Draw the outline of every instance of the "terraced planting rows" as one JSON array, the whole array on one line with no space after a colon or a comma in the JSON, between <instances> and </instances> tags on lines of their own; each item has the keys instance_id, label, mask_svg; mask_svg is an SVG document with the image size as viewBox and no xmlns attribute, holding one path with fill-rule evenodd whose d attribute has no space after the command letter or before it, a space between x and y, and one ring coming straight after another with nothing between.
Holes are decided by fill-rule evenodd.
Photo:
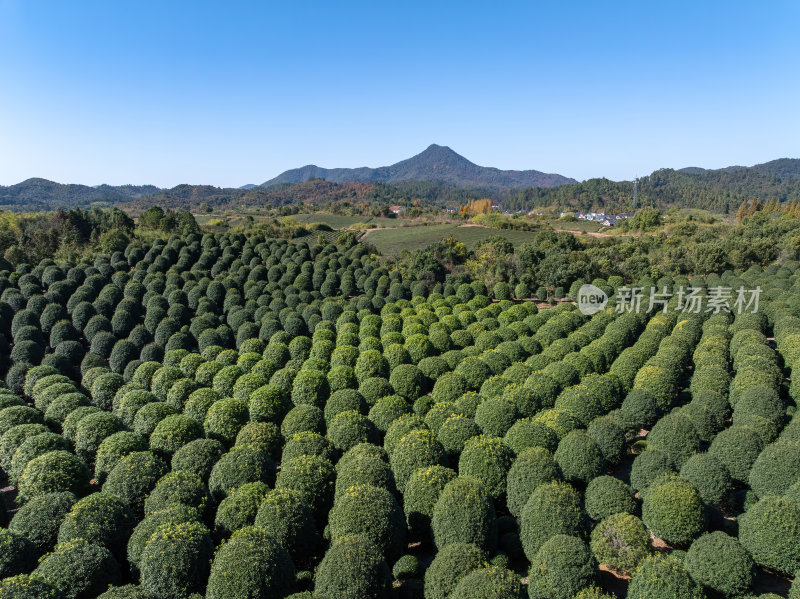
<instances>
[{"instance_id":1,"label":"terraced planting rows","mask_svg":"<svg viewBox=\"0 0 800 599\"><path fill-rule=\"evenodd\" d=\"M800 388L790 374L800 362L797 263L699 277L639 281L643 287L763 288L759 312L682 312L674 297L663 312L615 310L615 302L589 318L568 303L539 312L534 303L494 299L483 283L452 275L432 288L404 276L360 245L349 248L252 236L207 233L141 245L73 267L45 261L0 274L0 363L6 382L0 393L0 468L9 482L0 507L0 598L175 599L315 598L546 599L751 597L800 596L800 583L790 586L800 561L800 420L793 417ZM602 280L594 281L613 298L615 290Z\"/></svg>"}]
</instances>

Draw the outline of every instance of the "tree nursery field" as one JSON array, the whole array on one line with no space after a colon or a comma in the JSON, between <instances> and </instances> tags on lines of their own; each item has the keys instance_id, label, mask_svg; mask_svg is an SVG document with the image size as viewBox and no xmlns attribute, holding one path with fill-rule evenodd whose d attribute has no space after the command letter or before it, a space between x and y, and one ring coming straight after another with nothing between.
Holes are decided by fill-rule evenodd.
<instances>
[{"instance_id":1,"label":"tree nursery field","mask_svg":"<svg viewBox=\"0 0 800 599\"><path fill-rule=\"evenodd\" d=\"M791 583L800 566L800 416L794 417L800 382L790 376L800 357L800 264L794 261L696 276L643 278L636 284L672 296L654 311L627 309L621 276L593 281L610 299L606 307L586 317L572 301L541 311L502 281L490 288L465 273L424 283L344 235L337 244L265 237L264 233L192 233L128 245L69 264L48 258L0 271L0 466L7 481L0 499L0 599L369 599L374 598L493 599L667 599L800 597L800 583ZM719 310L720 290L761 289L758 310ZM682 309L682 290L692 286L701 310Z\"/></svg>"}]
</instances>

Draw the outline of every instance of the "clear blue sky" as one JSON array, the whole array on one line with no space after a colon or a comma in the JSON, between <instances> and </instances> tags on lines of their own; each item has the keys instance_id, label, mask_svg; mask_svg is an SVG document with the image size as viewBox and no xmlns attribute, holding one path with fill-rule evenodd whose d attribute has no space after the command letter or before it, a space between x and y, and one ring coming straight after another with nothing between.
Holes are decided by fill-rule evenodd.
<instances>
[{"instance_id":1,"label":"clear blue sky","mask_svg":"<svg viewBox=\"0 0 800 599\"><path fill-rule=\"evenodd\" d=\"M263 182L286 169L311 163L327 167L383 166L416 154L432 143L448 145L477 164L518 169L532 168L582 179L593 177L628 178L662 167L748 165L780 157L800 157L800 3L795 1L547 2L245 2L0 0L0 184L11 184L35 176L66 182L93 184L151 183L165 187L187 182L231 186Z\"/></svg>"}]
</instances>

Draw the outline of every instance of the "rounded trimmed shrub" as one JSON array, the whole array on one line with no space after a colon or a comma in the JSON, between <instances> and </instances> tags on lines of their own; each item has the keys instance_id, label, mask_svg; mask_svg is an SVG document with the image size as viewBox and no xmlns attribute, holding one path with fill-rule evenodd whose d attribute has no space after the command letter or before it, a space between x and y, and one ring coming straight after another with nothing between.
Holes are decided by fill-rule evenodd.
<instances>
[{"instance_id":1,"label":"rounded trimmed shrub","mask_svg":"<svg viewBox=\"0 0 800 599\"><path fill-rule=\"evenodd\" d=\"M423 392L426 385L425 377L417 366L410 364L398 364L391 372L389 379L389 383L397 394L410 401L416 400Z\"/></svg>"},{"instance_id":2,"label":"rounded trimmed shrub","mask_svg":"<svg viewBox=\"0 0 800 599\"><path fill-rule=\"evenodd\" d=\"M451 595L452 599L477 599L488 596L499 599L519 599L522 589L519 576L506 568L493 566L481 568L472 571L459 581Z\"/></svg>"},{"instance_id":3,"label":"rounded trimmed shrub","mask_svg":"<svg viewBox=\"0 0 800 599\"><path fill-rule=\"evenodd\" d=\"M333 499L336 473L333 464L327 459L317 456L304 455L290 460L281 464L281 470L277 478L275 489L288 489L297 492L300 496L313 510L316 518L320 521L325 521L322 516L326 515Z\"/></svg>"},{"instance_id":4,"label":"rounded trimmed shrub","mask_svg":"<svg viewBox=\"0 0 800 599\"><path fill-rule=\"evenodd\" d=\"M159 479L167 473L168 469L166 464L151 452L147 451L133 452L120 459L108 475L102 489L106 493L117 496L139 516L144 513L144 504L146 496L150 493Z\"/></svg>"},{"instance_id":5,"label":"rounded trimmed shrub","mask_svg":"<svg viewBox=\"0 0 800 599\"><path fill-rule=\"evenodd\" d=\"M630 420L636 430L649 428L658 421L662 413L657 400L651 393L644 389L632 389L626 396L621 405L620 409Z\"/></svg>"},{"instance_id":6,"label":"rounded trimmed shrub","mask_svg":"<svg viewBox=\"0 0 800 599\"><path fill-rule=\"evenodd\" d=\"M169 416L177 413L176 409L164 402L159 401L146 404L137 411L134 420L133 430L137 433L147 438L150 437L159 423Z\"/></svg>"},{"instance_id":7,"label":"rounded trimmed shrub","mask_svg":"<svg viewBox=\"0 0 800 599\"><path fill-rule=\"evenodd\" d=\"M713 505L721 502L725 495L731 487L731 477L727 468L715 455L708 453L698 453L690 457L681 468L680 477L692 484L697 490L701 498L706 504Z\"/></svg>"},{"instance_id":8,"label":"rounded trimmed shrub","mask_svg":"<svg viewBox=\"0 0 800 599\"><path fill-rule=\"evenodd\" d=\"M294 379L291 394L291 399L295 406L304 405L311 405L323 408L330 394L330 387L325 373L315 370L300 370Z\"/></svg>"},{"instance_id":9,"label":"rounded trimmed shrub","mask_svg":"<svg viewBox=\"0 0 800 599\"><path fill-rule=\"evenodd\" d=\"M768 495L760 500L739 517L739 541L749 552L757 564L788 576L800 569L800 504L785 498Z\"/></svg>"},{"instance_id":10,"label":"rounded trimmed shrub","mask_svg":"<svg viewBox=\"0 0 800 599\"><path fill-rule=\"evenodd\" d=\"M362 536L349 536L340 539L330 547L319 566L315 578L314 596L342 599L387 599L391 589L391 576L389 568L381 555L378 547Z\"/></svg>"},{"instance_id":11,"label":"rounded trimmed shrub","mask_svg":"<svg viewBox=\"0 0 800 599\"><path fill-rule=\"evenodd\" d=\"M133 389L124 393L121 397L119 395L115 396L113 413L119 417L128 428L133 428L136 414L141 408L149 403L157 401L156 397L148 391L137 389Z\"/></svg>"},{"instance_id":12,"label":"rounded trimmed shrub","mask_svg":"<svg viewBox=\"0 0 800 599\"><path fill-rule=\"evenodd\" d=\"M379 439L379 433L374 423L367 417L354 410L349 410L338 414L332 419L328 426L327 436L331 443L337 450L344 452L360 443L377 443Z\"/></svg>"},{"instance_id":13,"label":"rounded trimmed shrub","mask_svg":"<svg viewBox=\"0 0 800 599\"><path fill-rule=\"evenodd\" d=\"M585 542L578 537L562 534L558 534L546 541L531 562L528 580L528 594L531 599L569 599L582 589L592 584L595 580L596 563Z\"/></svg>"},{"instance_id":14,"label":"rounded trimmed shrub","mask_svg":"<svg viewBox=\"0 0 800 599\"><path fill-rule=\"evenodd\" d=\"M281 544L289 552L296 565L310 565L319 543L314 516L311 508L298 492L285 488L270 491L263 498L258 507L254 522L256 526L264 530Z\"/></svg>"},{"instance_id":15,"label":"rounded trimmed shrub","mask_svg":"<svg viewBox=\"0 0 800 599\"><path fill-rule=\"evenodd\" d=\"M509 510L514 516L519 516L534 490L542 484L556 480L560 478L560 473L551 453L540 447L533 447L525 450L517 456L508 473L507 480L507 502Z\"/></svg>"},{"instance_id":16,"label":"rounded trimmed shrub","mask_svg":"<svg viewBox=\"0 0 800 599\"><path fill-rule=\"evenodd\" d=\"M254 421L259 421L280 423L292 407L292 403L284 393L275 385L267 384L260 387L251 393L249 399L249 411L250 419Z\"/></svg>"},{"instance_id":17,"label":"rounded trimmed shrub","mask_svg":"<svg viewBox=\"0 0 800 599\"><path fill-rule=\"evenodd\" d=\"M214 466L209 477L209 489L213 498L217 501L221 500L237 487L245 483L258 482L265 482L271 486L275 483L276 465L266 452L247 446L243 447L236 447L222 456Z\"/></svg>"},{"instance_id":18,"label":"rounded trimmed shrub","mask_svg":"<svg viewBox=\"0 0 800 599\"><path fill-rule=\"evenodd\" d=\"M480 482L472 478L460 476L446 484L435 505L431 522L434 542L437 548L440 549L451 543L471 543L486 551L492 551L497 545L497 528L495 510L492 498Z\"/></svg>"},{"instance_id":19,"label":"rounded trimmed shrub","mask_svg":"<svg viewBox=\"0 0 800 599\"><path fill-rule=\"evenodd\" d=\"M138 586L130 584L122 586L112 586L105 592L99 595L97 599L150 599L150 596Z\"/></svg>"},{"instance_id":20,"label":"rounded trimmed shrub","mask_svg":"<svg viewBox=\"0 0 800 599\"><path fill-rule=\"evenodd\" d=\"M390 395L379 399L370 409L368 417L374 423L378 430L385 433L392 422L403 415L411 413L411 407L404 398L398 395Z\"/></svg>"},{"instance_id":21,"label":"rounded trimmed shrub","mask_svg":"<svg viewBox=\"0 0 800 599\"><path fill-rule=\"evenodd\" d=\"M97 377L92 383L90 387L92 400L92 403L99 408L106 411L111 410L113 403L113 399L118 390L123 386L124 380L120 373L105 373ZM87 382L84 378L84 386L87 387Z\"/></svg>"},{"instance_id":22,"label":"rounded trimmed shrub","mask_svg":"<svg viewBox=\"0 0 800 599\"><path fill-rule=\"evenodd\" d=\"M419 468L437 465L447 466L446 454L441 444L430 430L417 428L404 435L390 453L390 464L394 473L397 487L400 492L404 493L406 483L415 470ZM390 432L387 431L387 439Z\"/></svg>"},{"instance_id":23,"label":"rounded trimmed shrub","mask_svg":"<svg viewBox=\"0 0 800 599\"><path fill-rule=\"evenodd\" d=\"M84 494L89 488L89 470L85 462L73 454L67 451L60 450L49 452L30 461L23 472L18 485L19 499L22 504L40 495L59 492L69 492L79 496Z\"/></svg>"},{"instance_id":24,"label":"rounded trimmed shrub","mask_svg":"<svg viewBox=\"0 0 800 599\"><path fill-rule=\"evenodd\" d=\"M366 410L366 404L362 395L355 389L341 389L332 393L325 405L324 410L325 422L329 422L339 413L350 410L355 410L363 414Z\"/></svg>"},{"instance_id":25,"label":"rounded trimmed shrub","mask_svg":"<svg viewBox=\"0 0 800 599\"><path fill-rule=\"evenodd\" d=\"M157 597L184 597L193 593L201 593L208 578L211 560L214 553L214 547L207 529L197 521L162 525L154 532L147 542L142 553L139 565L141 576L141 586L143 590Z\"/></svg>"},{"instance_id":26,"label":"rounded trimmed shrub","mask_svg":"<svg viewBox=\"0 0 800 599\"><path fill-rule=\"evenodd\" d=\"M649 532L642 521L637 517L628 513L615 513L601 520L592 531L590 544L592 553L600 564L605 564L615 570L626 573L632 572L642 560L652 552L652 545Z\"/></svg>"},{"instance_id":27,"label":"rounded trimmed shrub","mask_svg":"<svg viewBox=\"0 0 800 599\"><path fill-rule=\"evenodd\" d=\"M290 438L299 433L309 431L324 434L326 428L324 415L321 409L311 405L295 406L289 411L281 424L281 434L286 439Z\"/></svg>"},{"instance_id":28,"label":"rounded trimmed shrub","mask_svg":"<svg viewBox=\"0 0 800 599\"><path fill-rule=\"evenodd\" d=\"M149 438L149 443L152 450L162 456L171 457L177 450L189 443L204 436L203 427L194 419L182 414L170 414L158 423Z\"/></svg>"},{"instance_id":29,"label":"rounded trimmed shrub","mask_svg":"<svg viewBox=\"0 0 800 599\"><path fill-rule=\"evenodd\" d=\"M134 514L122 500L115 496L104 493L94 493L75 503L70 511L65 517L59 529L58 536L58 544L81 538L93 544L105 547L118 557L123 557L128 540L135 524Z\"/></svg>"},{"instance_id":30,"label":"rounded trimmed shrub","mask_svg":"<svg viewBox=\"0 0 800 599\"><path fill-rule=\"evenodd\" d=\"M689 458L699 450L701 442L690 420L680 413L670 413L661 418L653 427L647 436L647 445L649 449L661 451L669 457L676 469L680 469Z\"/></svg>"},{"instance_id":31,"label":"rounded trimmed shrub","mask_svg":"<svg viewBox=\"0 0 800 599\"><path fill-rule=\"evenodd\" d=\"M764 447L765 443L757 431L749 427L740 425L735 425L720 432L713 440L709 447L708 452L718 458L728 469L732 478L739 481L746 481L753 465Z\"/></svg>"},{"instance_id":32,"label":"rounded trimmed shrub","mask_svg":"<svg viewBox=\"0 0 800 599\"><path fill-rule=\"evenodd\" d=\"M466 381L462 375L454 372L446 372L437 378L432 390L431 397L435 403L442 402L454 402L464 394L468 389Z\"/></svg>"},{"instance_id":33,"label":"rounded trimmed shrub","mask_svg":"<svg viewBox=\"0 0 800 599\"><path fill-rule=\"evenodd\" d=\"M567 433L580 427L578 421L568 412L555 409L549 409L538 413L533 420L543 423L554 430L560 439L564 437Z\"/></svg>"},{"instance_id":34,"label":"rounded trimmed shrub","mask_svg":"<svg viewBox=\"0 0 800 599\"><path fill-rule=\"evenodd\" d=\"M481 435L481 428L476 424L472 418L459 414L453 414L446 419L436 430L436 436L446 451L451 461L457 461L467 442L474 437Z\"/></svg>"},{"instance_id":35,"label":"rounded trimmed shrub","mask_svg":"<svg viewBox=\"0 0 800 599\"><path fill-rule=\"evenodd\" d=\"M273 460L277 460L280 456L280 452L283 440L279 429L276 424L269 422L249 422L240 430L236 438L235 447L240 447L249 446L258 449L267 453Z\"/></svg>"},{"instance_id":36,"label":"rounded trimmed shrub","mask_svg":"<svg viewBox=\"0 0 800 599\"><path fill-rule=\"evenodd\" d=\"M666 474L674 472L672 462L667 455L662 452L654 450L649 450L643 452L634 459L631 470L630 477L630 483L633 489L640 492L644 490L655 480Z\"/></svg>"},{"instance_id":37,"label":"rounded trimmed shrub","mask_svg":"<svg viewBox=\"0 0 800 599\"><path fill-rule=\"evenodd\" d=\"M425 413L424 419L429 428L435 432L438 432L438 429L449 416L459 413L452 402L440 402L432 405L429 410Z\"/></svg>"},{"instance_id":38,"label":"rounded trimmed shrub","mask_svg":"<svg viewBox=\"0 0 800 599\"><path fill-rule=\"evenodd\" d=\"M127 556L131 571L134 575L138 574L142 554L147 543L155 531L166 524L198 521L199 517L196 510L179 504L174 504L163 510L149 514L142 519L135 527L128 543Z\"/></svg>"},{"instance_id":39,"label":"rounded trimmed shrub","mask_svg":"<svg viewBox=\"0 0 800 599\"><path fill-rule=\"evenodd\" d=\"M156 484L153 490L145 501L145 514L165 509L173 504L181 504L197 510L197 512L201 517L205 517L211 507L211 501L207 487L197 474L183 470L179 470L167 473Z\"/></svg>"},{"instance_id":40,"label":"rounded trimmed shrub","mask_svg":"<svg viewBox=\"0 0 800 599\"><path fill-rule=\"evenodd\" d=\"M57 541L59 529L64 518L72 508L76 501L75 495L69 492L57 492L38 495L20 507L9 524L9 530L30 540L36 547L39 554L44 554L52 550Z\"/></svg>"},{"instance_id":41,"label":"rounded trimmed shrub","mask_svg":"<svg viewBox=\"0 0 800 599\"><path fill-rule=\"evenodd\" d=\"M490 398L485 400L477 406L474 419L486 435L490 435L502 438L517 420L519 415L515 405L510 401L501 397Z\"/></svg>"},{"instance_id":42,"label":"rounded trimmed shrub","mask_svg":"<svg viewBox=\"0 0 800 599\"><path fill-rule=\"evenodd\" d=\"M360 453L356 455L348 456L344 462L340 461L337 465L337 475L334 495L336 499L352 487L358 485L368 485L385 489L393 493L396 492L393 474L388 464L381 457L365 453Z\"/></svg>"},{"instance_id":43,"label":"rounded trimmed shrub","mask_svg":"<svg viewBox=\"0 0 800 599\"><path fill-rule=\"evenodd\" d=\"M202 480L207 480L215 464L225 452L224 446L218 440L201 438L190 442L178 449L173 456L171 462L172 471L181 470L185 470L190 471L200 476Z\"/></svg>"},{"instance_id":44,"label":"rounded trimmed shrub","mask_svg":"<svg viewBox=\"0 0 800 599\"><path fill-rule=\"evenodd\" d=\"M208 410L203 424L207 437L216 439L229 447L233 444L239 432L249 419L249 410L248 403L241 399L227 397L213 403Z\"/></svg>"},{"instance_id":45,"label":"rounded trimmed shrub","mask_svg":"<svg viewBox=\"0 0 800 599\"><path fill-rule=\"evenodd\" d=\"M589 425L587 429L587 433L592 439L600 450L606 462L611 465L616 465L621 461L626 451L626 438L624 429L619 425L617 420L613 416L608 415L595 418Z\"/></svg>"},{"instance_id":46,"label":"rounded trimmed shrub","mask_svg":"<svg viewBox=\"0 0 800 599\"><path fill-rule=\"evenodd\" d=\"M563 534L574 536L581 536L583 531L584 516L581 508L581 496L570 484L558 481L552 481L538 486L529 497L522 510L520 517L520 536L525 554L531 562L544 543L554 535Z\"/></svg>"},{"instance_id":47,"label":"rounded trimmed shrub","mask_svg":"<svg viewBox=\"0 0 800 599\"><path fill-rule=\"evenodd\" d=\"M44 557L33 572L32 577L60 589L68 599L88 599L98 595L107 589L108 585L118 582L121 577L120 565L114 558L109 550L104 547L92 544L81 538L77 538L68 542L58 545L53 552Z\"/></svg>"},{"instance_id":48,"label":"rounded trimmed shrub","mask_svg":"<svg viewBox=\"0 0 800 599\"><path fill-rule=\"evenodd\" d=\"M303 455L316 455L332 461L334 458L334 450L328 439L317 433L306 431L295 435L287 441L284 446L281 458L281 462L285 462L296 457Z\"/></svg>"},{"instance_id":49,"label":"rounded trimmed shrub","mask_svg":"<svg viewBox=\"0 0 800 599\"><path fill-rule=\"evenodd\" d=\"M360 535L374 543L388 560L393 561L406 549L406 524L402 509L389 491L385 489L366 484L350 486L337 496L329 516L330 535L333 542L351 535Z\"/></svg>"},{"instance_id":50,"label":"rounded trimmed shrub","mask_svg":"<svg viewBox=\"0 0 800 599\"><path fill-rule=\"evenodd\" d=\"M562 438L555 453L554 458L560 469L563 477L566 481L581 484L586 484L605 470L606 463L602 453L597 445L589 434L582 430L573 430Z\"/></svg>"},{"instance_id":51,"label":"rounded trimmed shrub","mask_svg":"<svg viewBox=\"0 0 800 599\"><path fill-rule=\"evenodd\" d=\"M496 499L506 492L506 477L514 461L514 453L501 439L482 435L471 439L466 443L459 460L459 475L471 477L482 483L490 495Z\"/></svg>"},{"instance_id":52,"label":"rounded trimmed shrub","mask_svg":"<svg viewBox=\"0 0 800 599\"><path fill-rule=\"evenodd\" d=\"M410 579L415 579L422 573L422 566L417 556L409 554L405 554L396 561L392 567L392 574L395 580L402 581Z\"/></svg>"},{"instance_id":53,"label":"rounded trimmed shrub","mask_svg":"<svg viewBox=\"0 0 800 599\"><path fill-rule=\"evenodd\" d=\"M89 406L89 398L83 394L75 392L61 395L52 401L45 412L45 423L53 430L57 432L61 432L65 420L71 412L80 407Z\"/></svg>"},{"instance_id":54,"label":"rounded trimmed shrub","mask_svg":"<svg viewBox=\"0 0 800 599\"><path fill-rule=\"evenodd\" d=\"M424 595L426 599L448 599L460 581L472 571L486 566L486 556L482 550L473 544L463 543L452 543L442 548L436 553L432 562L425 572L424 581Z\"/></svg>"},{"instance_id":55,"label":"rounded trimmed shrub","mask_svg":"<svg viewBox=\"0 0 800 599\"><path fill-rule=\"evenodd\" d=\"M486 379L487 379L493 374L488 365L479 358L475 357L467 356L456 366L454 372L463 376L469 390L478 390Z\"/></svg>"},{"instance_id":56,"label":"rounded trimmed shrub","mask_svg":"<svg viewBox=\"0 0 800 599\"><path fill-rule=\"evenodd\" d=\"M574 599L615 599L616 595L606 593L602 588L593 585L583 589L574 595Z\"/></svg>"},{"instance_id":57,"label":"rounded trimmed shrub","mask_svg":"<svg viewBox=\"0 0 800 599\"><path fill-rule=\"evenodd\" d=\"M287 551L270 535L264 530L256 527L249 527L236 531L230 540L219 547L212 563L206 593L207 599L264 599L286 596L294 586L295 578L294 565Z\"/></svg>"},{"instance_id":58,"label":"rounded trimmed shrub","mask_svg":"<svg viewBox=\"0 0 800 599\"><path fill-rule=\"evenodd\" d=\"M634 492L632 488L619 479L612 476L602 475L591 480L586 488L584 502L587 515L594 520L598 521L618 513L636 514L638 510L638 504L634 496Z\"/></svg>"},{"instance_id":59,"label":"rounded trimmed shrub","mask_svg":"<svg viewBox=\"0 0 800 599\"><path fill-rule=\"evenodd\" d=\"M644 558L637 569L633 574L628 588L627 599L704 599L704 594L700 586L691 578L683 561L675 555L657 554Z\"/></svg>"},{"instance_id":60,"label":"rounded trimmed shrub","mask_svg":"<svg viewBox=\"0 0 800 599\"><path fill-rule=\"evenodd\" d=\"M26 438L15 452L10 464L6 464L6 469L10 479L13 482L18 482L27 464L34 458L51 451L64 450L69 450L70 446L69 442L61 436L53 433L43 433Z\"/></svg>"},{"instance_id":61,"label":"rounded trimmed shrub","mask_svg":"<svg viewBox=\"0 0 800 599\"><path fill-rule=\"evenodd\" d=\"M389 426L384 437L384 447L388 455L391 455L397 447L402 439L410 432L417 429L422 429L429 430L422 417L416 414L408 414L397 419Z\"/></svg>"},{"instance_id":62,"label":"rounded trimmed shrub","mask_svg":"<svg viewBox=\"0 0 800 599\"><path fill-rule=\"evenodd\" d=\"M380 377L371 377L362 381L358 388L358 392L362 395L369 406L374 405L380 398L394 394L394 390L387 379Z\"/></svg>"},{"instance_id":63,"label":"rounded trimmed shrub","mask_svg":"<svg viewBox=\"0 0 800 599\"><path fill-rule=\"evenodd\" d=\"M779 441L765 447L754 463L750 471L748 479L751 488L760 498L769 495L783 495L800 477L800 442L779 440Z\"/></svg>"},{"instance_id":64,"label":"rounded trimmed shrub","mask_svg":"<svg viewBox=\"0 0 800 599\"><path fill-rule=\"evenodd\" d=\"M39 580L28 574L21 574L16 576L10 577L0 580L0 599L67 599L62 591L54 586L43 581Z\"/></svg>"},{"instance_id":65,"label":"rounded trimmed shrub","mask_svg":"<svg viewBox=\"0 0 800 599\"><path fill-rule=\"evenodd\" d=\"M16 405L0 409L0 436L2 436L12 428L19 425L28 424L42 424L44 421L43 413L39 410L30 406Z\"/></svg>"},{"instance_id":66,"label":"rounded trimmed shrub","mask_svg":"<svg viewBox=\"0 0 800 599\"><path fill-rule=\"evenodd\" d=\"M26 537L11 531L5 528L0 528L0 577L4 578L24 573L36 559L38 550L37 546Z\"/></svg>"},{"instance_id":67,"label":"rounded trimmed shrub","mask_svg":"<svg viewBox=\"0 0 800 599\"><path fill-rule=\"evenodd\" d=\"M720 531L715 531L704 535L695 540L687 552L685 559L685 565L692 579L706 587L725 596L737 596L745 593L750 587L753 580L755 565L751 556L738 540Z\"/></svg>"},{"instance_id":68,"label":"rounded trimmed shrub","mask_svg":"<svg viewBox=\"0 0 800 599\"><path fill-rule=\"evenodd\" d=\"M107 412L97 412L88 415L81 419L77 426L75 436L75 451L78 456L90 464L94 463L96 453L102 441L114 434L123 430L124 426L120 419Z\"/></svg>"},{"instance_id":69,"label":"rounded trimmed shrub","mask_svg":"<svg viewBox=\"0 0 800 599\"><path fill-rule=\"evenodd\" d=\"M685 548L706 529L706 518L703 505L698 492L691 484L672 475L663 482L657 482L647 489L644 494L642 508L642 520L654 535L672 545Z\"/></svg>"},{"instance_id":70,"label":"rounded trimmed shrub","mask_svg":"<svg viewBox=\"0 0 800 599\"><path fill-rule=\"evenodd\" d=\"M230 494L221 501L217 509L214 526L214 538L219 541L227 538L237 530L253 524L260 505L265 496L270 492L270 488L266 483L258 482L246 483L233 489Z\"/></svg>"},{"instance_id":71,"label":"rounded trimmed shrub","mask_svg":"<svg viewBox=\"0 0 800 599\"><path fill-rule=\"evenodd\" d=\"M458 476L456 472L443 466L436 465L417 469L408 480L403 498L403 505L410 533L415 538L427 538L430 534L430 526L435 506L441 493L447 484Z\"/></svg>"},{"instance_id":72,"label":"rounded trimmed shrub","mask_svg":"<svg viewBox=\"0 0 800 599\"><path fill-rule=\"evenodd\" d=\"M591 392L588 388L582 385L575 385L564 390L557 398L554 407L557 409L568 411L585 427L593 420L603 414L603 407L600 402Z\"/></svg>"}]
</instances>

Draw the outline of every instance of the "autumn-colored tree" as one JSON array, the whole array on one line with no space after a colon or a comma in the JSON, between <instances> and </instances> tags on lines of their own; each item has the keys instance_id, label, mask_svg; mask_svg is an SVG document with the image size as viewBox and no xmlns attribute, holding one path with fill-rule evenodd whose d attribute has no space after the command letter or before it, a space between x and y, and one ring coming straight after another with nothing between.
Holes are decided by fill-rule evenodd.
<instances>
[{"instance_id":1,"label":"autumn-colored tree","mask_svg":"<svg viewBox=\"0 0 800 599\"><path fill-rule=\"evenodd\" d=\"M472 200L473 199L468 200L466 205L462 205L459 209L459 215L490 213L492 210L492 203L491 199L485 198L486 199Z\"/></svg>"},{"instance_id":2,"label":"autumn-colored tree","mask_svg":"<svg viewBox=\"0 0 800 599\"><path fill-rule=\"evenodd\" d=\"M736 213L736 218L737 222L741 222L748 214L748 205L747 200L743 200L741 204Z\"/></svg>"}]
</instances>

